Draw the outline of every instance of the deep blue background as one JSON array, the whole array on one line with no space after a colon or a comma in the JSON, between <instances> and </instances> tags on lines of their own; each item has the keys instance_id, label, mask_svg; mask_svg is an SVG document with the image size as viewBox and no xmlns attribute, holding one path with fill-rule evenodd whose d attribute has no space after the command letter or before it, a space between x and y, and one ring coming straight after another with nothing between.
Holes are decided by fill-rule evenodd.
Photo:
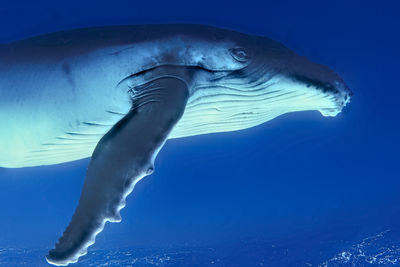
<instances>
[{"instance_id":1,"label":"deep blue background","mask_svg":"<svg viewBox=\"0 0 400 267\"><path fill-rule=\"evenodd\" d=\"M192 23L207 24L270 37L283 43L300 54L332 68L340 74L354 92L353 102L336 118L324 118L317 112L289 113L261 126L242 131L193 137L168 141L156 160L156 172L139 183L129 198L127 207L122 211L123 223L108 225L94 247L146 246L230 244L239 240L273 240L277 242L292 242L314 251L335 250L342 244L384 229L400 229L400 155L399 97L400 23L396 1L367 2L363 1L210 1L77 1L26 1L3 2L0 8L0 41L6 42L38 34L65 29L98 25L164 23ZM20 169L0 169L0 246L51 247L67 225L77 205L88 159L54 166ZM6 125L0 125L0 131L8 130Z\"/></svg>"}]
</instances>

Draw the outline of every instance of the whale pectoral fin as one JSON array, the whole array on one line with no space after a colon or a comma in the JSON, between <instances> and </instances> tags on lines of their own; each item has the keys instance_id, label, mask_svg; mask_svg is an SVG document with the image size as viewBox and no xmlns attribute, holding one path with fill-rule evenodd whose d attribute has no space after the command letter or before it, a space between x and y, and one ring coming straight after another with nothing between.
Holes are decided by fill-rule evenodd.
<instances>
[{"instance_id":1,"label":"whale pectoral fin","mask_svg":"<svg viewBox=\"0 0 400 267\"><path fill-rule=\"evenodd\" d=\"M177 78L163 77L149 83L144 90L149 90L150 94L143 94L135 100L132 110L103 137L97 145L90 162L78 206L69 225L55 247L46 258L49 263L57 265L65 265L76 262L80 256L85 255L88 247L94 243L96 235L101 232L106 221L117 222L121 220L119 213L120 209L124 207L127 195L132 191L134 186L141 178L152 173L154 159L166 140L171 130L183 114L188 96L188 89L185 83Z\"/></svg>"}]
</instances>

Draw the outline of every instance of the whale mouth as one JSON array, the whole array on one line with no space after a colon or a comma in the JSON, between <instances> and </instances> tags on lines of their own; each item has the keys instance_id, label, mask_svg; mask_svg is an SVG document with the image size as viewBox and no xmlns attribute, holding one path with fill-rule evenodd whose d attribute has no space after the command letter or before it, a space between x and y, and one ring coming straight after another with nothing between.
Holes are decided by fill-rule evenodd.
<instances>
[{"instance_id":1,"label":"whale mouth","mask_svg":"<svg viewBox=\"0 0 400 267\"><path fill-rule=\"evenodd\" d=\"M319 105L316 105L316 109L325 117L334 117L341 112L346 105L351 102L352 92L348 87L336 74L331 74L332 77L329 82L326 81L324 82L317 79L312 79L305 76L297 75L292 76L292 79L296 82L298 82L308 89L310 89L309 93L317 96L320 101Z\"/></svg>"},{"instance_id":2,"label":"whale mouth","mask_svg":"<svg viewBox=\"0 0 400 267\"><path fill-rule=\"evenodd\" d=\"M336 82L335 85L335 89L336 88L333 93L329 92L326 97L330 99L331 99L333 107L332 107L321 108L317 110L324 116L327 117L334 117L340 113L346 105L350 103L352 96L352 92L347 86L342 83Z\"/></svg>"}]
</instances>

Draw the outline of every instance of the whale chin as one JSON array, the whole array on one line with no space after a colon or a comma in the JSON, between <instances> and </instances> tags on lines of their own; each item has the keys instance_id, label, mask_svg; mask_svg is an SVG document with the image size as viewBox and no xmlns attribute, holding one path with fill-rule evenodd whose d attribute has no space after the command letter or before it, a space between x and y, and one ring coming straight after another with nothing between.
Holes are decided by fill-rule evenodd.
<instances>
[{"instance_id":1,"label":"whale chin","mask_svg":"<svg viewBox=\"0 0 400 267\"><path fill-rule=\"evenodd\" d=\"M319 112L323 115L321 116L328 117L334 117L338 115L341 111L341 109L320 109Z\"/></svg>"},{"instance_id":2,"label":"whale chin","mask_svg":"<svg viewBox=\"0 0 400 267\"><path fill-rule=\"evenodd\" d=\"M346 92L342 92L332 98L331 96L330 99L333 99L332 104L335 107L319 108L318 111L325 117L334 117L338 115L345 107L349 102L350 104L351 97L351 93Z\"/></svg>"}]
</instances>

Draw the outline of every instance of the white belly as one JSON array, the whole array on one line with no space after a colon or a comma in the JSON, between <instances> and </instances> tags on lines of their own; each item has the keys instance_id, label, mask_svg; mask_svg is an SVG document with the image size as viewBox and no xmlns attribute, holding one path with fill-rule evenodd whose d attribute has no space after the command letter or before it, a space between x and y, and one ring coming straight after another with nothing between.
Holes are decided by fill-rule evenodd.
<instances>
[{"instance_id":1,"label":"white belly","mask_svg":"<svg viewBox=\"0 0 400 267\"><path fill-rule=\"evenodd\" d=\"M12 168L55 164L85 158L91 155L97 143L106 132L129 111L130 106L129 97L126 93L116 91L113 79L101 74L99 69L94 68L79 68L79 62L69 62L73 79L64 73L64 62L29 66L12 66L1 70L0 75L0 167L8 167ZM80 69L80 74L73 71Z\"/></svg>"}]
</instances>

